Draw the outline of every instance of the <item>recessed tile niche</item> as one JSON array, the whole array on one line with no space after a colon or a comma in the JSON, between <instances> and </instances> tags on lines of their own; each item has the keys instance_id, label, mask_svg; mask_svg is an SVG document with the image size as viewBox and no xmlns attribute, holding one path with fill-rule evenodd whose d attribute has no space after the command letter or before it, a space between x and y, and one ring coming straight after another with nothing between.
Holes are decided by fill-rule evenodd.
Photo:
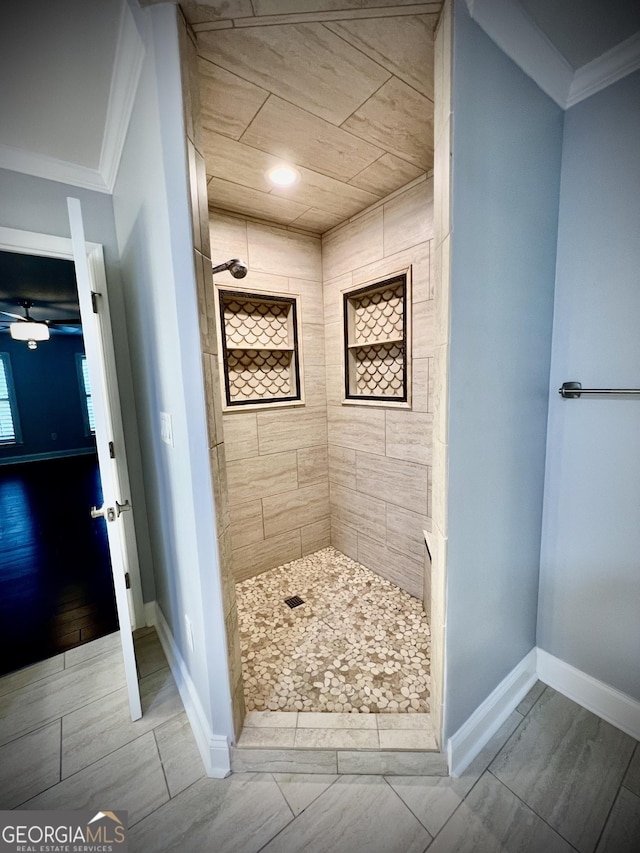
<instances>
[{"instance_id":1,"label":"recessed tile niche","mask_svg":"<svg viewBox=\"0 0 640 853\"><path fill-rule=\"evenodd\" d=\"M345 402L379 403L408 405L410 400L409 376L410 372L410 348L409 333L410 325L408 289L409 283L407 274L403 273L388 279L343 293L345 355L344 360Z\"/></svg>"},{"instance_id":2,"label":"recessed tile niche","mask_svg":"<svg viewBox=\"0 0 640 853\"><path fill-rule=\"evenodd\" d=\"M297 297L277 294L253 293L216 286L217 294L216 306L219 324L221 345L220 360L223 386L225 390L223 407L226 411L299 404L303 403L299 346L298 309Z\"/></svg>"}]
</instances>

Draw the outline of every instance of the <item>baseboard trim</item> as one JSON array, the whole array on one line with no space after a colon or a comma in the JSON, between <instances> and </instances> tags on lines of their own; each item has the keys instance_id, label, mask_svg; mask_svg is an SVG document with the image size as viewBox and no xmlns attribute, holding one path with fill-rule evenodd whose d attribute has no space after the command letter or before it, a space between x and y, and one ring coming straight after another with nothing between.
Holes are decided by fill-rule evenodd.
<instances>
[{"instance_id":1,"label":"baseboard trim","mask_svg":"<svg viewBox=\"0 0 640 853\"><path fill-rule=\"evenodd\" d=\"M447 749L450 776L457 777L461 774L521 701L537 680L537 651L534 647L503 680L473 713L463 725L448 740Z\"/></svg>"},{"instance_id":2,"label":"baseboard trim","mask_svg":"<svg viewBox=\"0 0 640 853\"><path fill-rule=\"evenodd\" d=\"M189 672L176 644L168 624L157 602L145 603L145 616L150 624L155 625L161 644L177 686L208 776L214 778L224 778L230 774L231 770L230 750L227 738L212 732Z\"/></svg>"},{"instance_id":3,"label":"baseboard trim","mask_svg":"<svg viewBox=\"0 0 640 853\"><path fill-rule=\"evenodd\" d=\"M620 691L600 681L538 647L537 652L537 670L539 679L544 683L634 738L640 741L640 702Z\"/></svg>"}]
</instances>

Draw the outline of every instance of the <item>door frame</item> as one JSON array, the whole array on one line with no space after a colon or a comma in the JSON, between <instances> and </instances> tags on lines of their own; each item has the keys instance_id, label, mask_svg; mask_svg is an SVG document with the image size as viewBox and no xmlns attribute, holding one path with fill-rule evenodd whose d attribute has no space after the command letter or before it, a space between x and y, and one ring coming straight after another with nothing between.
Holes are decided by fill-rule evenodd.
<instances>
[{"instance_id":1,"label":"door frame","mask_svg":"<svg viewBox=\"0 0 640 853\"><path fill-rule=\"evenodd\" d=\"M68 238L0 226L0 250L9 252L74 261L72 240ZM127 524L124 529L129 559L129 570L131 587L130 592L129 609L132 622L131 629L146 626L142 593L142 587L137 549L135 545L135 533L131 542L132 532ZM90 266L94 272L103 264L103 248L101 244L86 241L87 258ZM126 465L118 470L127 494L131 494L127 468ZM106 276L101 276L99 283L101 288L108 289ZM110 380L117 386L117 377L110 371ZM114 437L124 445L124 435ZM105 371L109 365L104 365Z\"/></svg>"}]
</instances>

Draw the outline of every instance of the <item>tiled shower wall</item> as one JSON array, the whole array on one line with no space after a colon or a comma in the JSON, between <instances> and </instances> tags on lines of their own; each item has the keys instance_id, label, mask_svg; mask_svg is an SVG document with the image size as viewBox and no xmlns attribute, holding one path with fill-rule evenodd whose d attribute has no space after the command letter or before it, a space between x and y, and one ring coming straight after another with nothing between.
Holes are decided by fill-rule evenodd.
<instances>
[{"instance_id":1,"label":"tiled shower wall","mask_svg":"<svg viewBox=\"0 0 640 853\"><path fill-rule=\"evenodd\" d=\"M433 243L433 178L425 178L325 235L322 242L328 419L328 454L332 545L422 600L426 555L423 530L430 529L433 408L430 384L433 375L434 337L433 329L434 307L431 267ZM389 276L412 265L412 397L410 409L365 405L343 405L343 362L342 291Z\"/></svg>"},{"instance_id":2,"label":"tiled shower wall","mask_svg":"<svg viewBox=\"0 0 640 853\"><path fill-rule=\"evenodd\" d=\"M212 255L216 264L237 256L248 263L249 272L243 280L234 280L228 272L215 276L213 281L247 291L285 293L300 296L302 341L302 373L305 397L305 406L224 413L223 417L234 571L236 580L240 581L328 546L330 539L324 332L323 321L321 245L320 238L251 221L225 213L212 211L210 217Z\"/></svg>"}]
</instances>

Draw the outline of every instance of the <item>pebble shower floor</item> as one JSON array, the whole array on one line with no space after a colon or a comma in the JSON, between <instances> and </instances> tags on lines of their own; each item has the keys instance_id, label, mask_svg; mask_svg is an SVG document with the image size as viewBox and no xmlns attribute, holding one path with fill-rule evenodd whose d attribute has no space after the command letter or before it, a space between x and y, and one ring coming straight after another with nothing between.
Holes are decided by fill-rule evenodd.
<instances>
[{"instance_id":1,"label":"pebble shower floor","mask_svg":"<svg viewBox=\"0 0 640 853\"><path fill-rule=\"evenodd\" d=\"M372 713L425 713L429 711L430 633L422 602L331 547L236 584L238 610L246 710ZM284 600L298 595L305 603L290 610Z\"/></svg>"}]
</instances>

